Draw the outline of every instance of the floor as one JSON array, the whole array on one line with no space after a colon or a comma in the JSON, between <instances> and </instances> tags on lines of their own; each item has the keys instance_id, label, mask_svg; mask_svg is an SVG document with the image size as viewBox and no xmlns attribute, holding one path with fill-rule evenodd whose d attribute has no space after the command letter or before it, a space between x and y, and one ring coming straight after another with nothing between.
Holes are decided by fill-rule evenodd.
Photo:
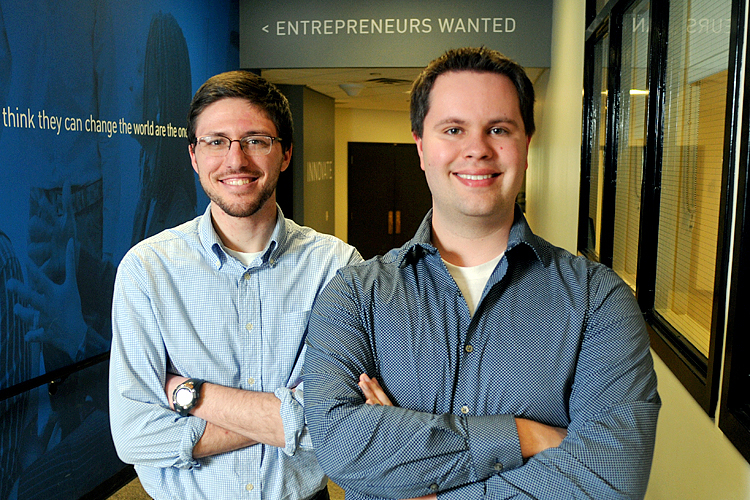
<instances>
[{"instance_id":1,"label":"floor","mask_svg":"<svg viewBox=\"0 0 750 500\"><path fill-rule=\"evenodd\" d=\"M129 483L114 494L108 498L110 500L150 500L151 498L146 493L137 478ZM329 492L331 500L344 500L344 493L342 489L332 482L329 482Z\"/></svg>"}]
</instances>

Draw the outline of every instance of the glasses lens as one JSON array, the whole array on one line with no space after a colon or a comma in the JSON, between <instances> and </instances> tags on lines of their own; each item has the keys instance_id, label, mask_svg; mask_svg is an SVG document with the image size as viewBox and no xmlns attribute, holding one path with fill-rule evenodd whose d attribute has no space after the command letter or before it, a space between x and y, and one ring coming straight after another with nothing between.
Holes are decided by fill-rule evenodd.
<instances>
[{"instance_id":1,"label":"glasses lens","mask_svg":"<svg viewBox=\"0 0 750 500\"><path fill-rule=\"evenodd\" d=\"M210 156L225 156L227 153L231 143L228 138L219 136L200 137L198 141L204 153Z\"/></svg>"},{"instance_id":2,"label":"glasses lens","mask_svg":"<svg viewBox=\"0 0 750 500\"><path fill-rule=\"evenodd\" d=\"M265 155L269 153L273 144L273 138L266 136L248 136L240 140L244 152L248 155Z\"/></svg>"}]
</instances>

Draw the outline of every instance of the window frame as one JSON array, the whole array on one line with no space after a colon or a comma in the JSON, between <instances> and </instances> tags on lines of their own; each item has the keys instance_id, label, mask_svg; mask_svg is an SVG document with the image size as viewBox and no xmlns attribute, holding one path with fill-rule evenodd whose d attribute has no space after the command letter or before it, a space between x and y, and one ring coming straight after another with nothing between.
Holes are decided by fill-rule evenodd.
<instances>
[{"instance_id":1,"label":"window frame","mask_svg":"<svg viewBox=\"0 0 750 500\"><path fill-rule=\"evenodd\" d=\"M750 277L750 92L744 94L739 158L741 163L737 180L737 205L735 225L732 267L725 350L725 355L719 417L719 427L746 459L750 462L750 396L746 401L741 399L738 393L747 389L746 377L750 370L750 338L740 332L750 332L750 310L746 307L750 300L750 290L742 286ZM750 88L750 75L746 71L744 82L745 89ZM749 55L746 48L745 61Z\"/></svg>"}]
</instances>

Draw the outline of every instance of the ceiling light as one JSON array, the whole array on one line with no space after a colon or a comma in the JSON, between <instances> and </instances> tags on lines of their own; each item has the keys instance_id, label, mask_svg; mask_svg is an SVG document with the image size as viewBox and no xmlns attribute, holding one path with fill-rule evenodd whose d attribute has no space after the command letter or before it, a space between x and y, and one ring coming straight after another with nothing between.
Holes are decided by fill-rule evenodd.
<instances>
[{"instance_id":1,"label":"ceiling light","mask_svg":"<svg viewBox=\"0 0 750 500\"><path fill-rule=\"evenodd\" d=\"M339 86L348 96L353 97L357 96L365 86L361 84L351 83L346 83L344 84L340 84Z\"/></svg>"}]
</instances>

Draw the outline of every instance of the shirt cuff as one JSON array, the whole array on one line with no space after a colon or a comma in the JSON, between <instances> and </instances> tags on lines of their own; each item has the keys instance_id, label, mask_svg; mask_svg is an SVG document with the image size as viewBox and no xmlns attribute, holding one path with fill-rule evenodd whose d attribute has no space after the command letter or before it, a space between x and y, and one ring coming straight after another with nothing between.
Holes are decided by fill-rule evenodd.
<instances>
[{"instance_id":1,"label":"shirt cuff","mask_svg":"<svg viewBox=\"0 0 750 500\"><path fill-rule=\"evenodd\" d=\"M196 417L190 416L185 417L175 417L178 419L185 419L185 424L183 428L182 438L180 443L179 460L174 466L181 469L186 469L199 468L201 463L193 458L193 449L204 433L206 426L206 421Z\"/></svg>"},{"instance_id":2,"label":"shirt cuff","mask_svg":"<svg viewBox=\"0 0 750 500\"><path fill-rule=\"evenodd\" d=\"M293 456L300 445L300 441L304 430L306 429L304 417L304 411L302 395L302 390L297 390L293 391L284 387L275 390L274 395L281 401L280 412L284 430L285 446L282 450L287 456Z\"/></svg>"},{"instance_id":3,"label":"shirt cuff","mask_svg":"<svg viewBox=\"0 0 750 500\"><path fill-rule=\"evenodd\" d=\"M517 468L523 465L523 461L515 418L513 415L494 415L492 416L467 416L468 440L470 450L477 475L481 481L499 473Z\"/></svg>"}]
</instances>

